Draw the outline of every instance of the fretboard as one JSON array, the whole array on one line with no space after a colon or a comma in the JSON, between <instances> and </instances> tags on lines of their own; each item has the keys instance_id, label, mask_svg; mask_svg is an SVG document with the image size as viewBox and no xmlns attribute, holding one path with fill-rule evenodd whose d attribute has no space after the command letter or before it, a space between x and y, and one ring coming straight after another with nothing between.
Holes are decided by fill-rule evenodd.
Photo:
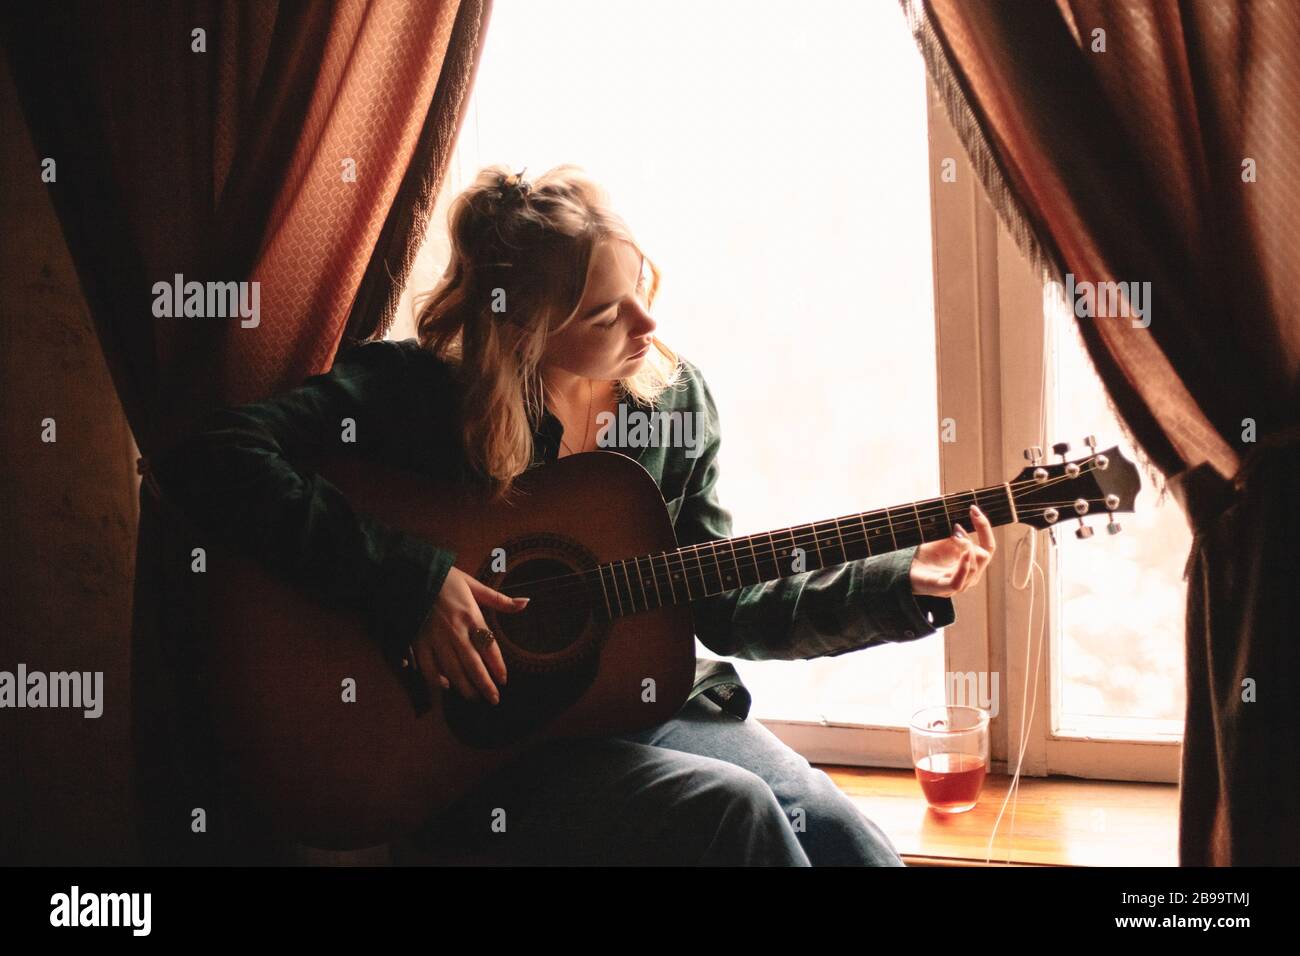
<instances>
[{"instance_id":1,"label":"fretboard","mask_svg":"<svg viewBox=\"0 0 1300 956\"><path fill-rule=\"evenodd\" d=\"M690 545L676 550L606 563L582 573L591 602L612 618L691 601L786 576L814 571L952 536L956 522L971 533L970 505L977 504L993 526L1015 523L1016 517L1009 486L1003 484L772 531Z\"/></svg>"}]
</instances>

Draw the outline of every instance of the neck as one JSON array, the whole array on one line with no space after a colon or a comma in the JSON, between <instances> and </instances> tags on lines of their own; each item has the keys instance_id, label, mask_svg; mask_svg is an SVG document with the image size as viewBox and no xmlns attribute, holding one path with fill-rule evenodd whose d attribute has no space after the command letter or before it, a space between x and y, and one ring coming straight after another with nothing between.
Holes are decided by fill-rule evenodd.
<instances>
[{"instance_id":1,"label":"neck","mask_svg":"<svg viewBox=\"0 0 1300 956\"><path fill-rule=\"evenodd\" d=\"M954 523L969 522L969 507L976 503L994 526L1016 523L1017 517L1009 484L1000 484L906 504L778 530L684 547L675 551L611 562L583 573L583 587L591 604L612 618L667 605L686 603L736 588L896 551L952 535Z\"/></svg>"},{"instance_id":2,"label":"neck","mask_svg":"<svg viewBox=\"0 0 1300 956\"><path fill-rule=\"evenodd\" d=\"M557 398L567 408L582 409L587 403L589 394L595 383L585 377L551 366L542 366L542 377L549 405L551 398Z\"/></svg>"}]
</instances>

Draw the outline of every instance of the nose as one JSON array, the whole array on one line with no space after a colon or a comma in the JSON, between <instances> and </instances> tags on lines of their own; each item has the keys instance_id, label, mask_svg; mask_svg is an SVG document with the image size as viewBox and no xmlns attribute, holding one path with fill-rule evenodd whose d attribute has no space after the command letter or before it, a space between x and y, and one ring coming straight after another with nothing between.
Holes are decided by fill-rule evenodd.
<instances>
[{"instance_id":1,"label":"nose","mask_svg":"<svg viewBox=\"0 0 1300 956\"><path fill-rule=\"evenodd\" d=\"M637 302L630 334L632 338L648 337L657 327L657 323L648 311Z\"/></svg>"}]
</instances>

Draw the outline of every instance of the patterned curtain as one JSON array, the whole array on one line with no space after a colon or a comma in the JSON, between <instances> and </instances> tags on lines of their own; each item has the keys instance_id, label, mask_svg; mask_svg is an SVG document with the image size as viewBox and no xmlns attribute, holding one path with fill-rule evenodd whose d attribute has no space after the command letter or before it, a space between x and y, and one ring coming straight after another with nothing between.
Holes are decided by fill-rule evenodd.
<instances>
[{"instance_id":1,"label":"patterned curtain","mask_svg":"<svg viewBox=\"0 0 1300 956\"><path fill-rule=\"evenodd\" d=\"M223 800L206 757L202 665L202 576L188 573L193 536L148 493L147 455L176 441L209 407L264 398L329 368L342 341L381 337L390 322L438 192L472 86L491 9L491 0L342 0L336 3L212 0L147 4L86 2L12 5L0 19L0 29L28 125L117 390L140 449L145 480L137 547L132 675L140 835L149 862L214 862L242 852L246 839ZM236 290L226 298L208 296L202 316L175 309L191 281ZM193 809L206 812L208 839L194 839Z\"/></svg>"},{"instance_id":2,"label":"patterned curtain","mask_svg":"<svg viewBox=\"0 0 1300 956\"><path fill-rule=\"evenodd\" d=\"M1300 521L1294 501L1300 486L1300 322L1289 284L1300 268L1300 181L1294 173L1295 144L1300 142L1300 5L1284 0L1240 4L1146 0L1009 3L998 0L901 0L903 11L945 105L1002 219L1045 278L1117 285L1121 314L1084 316L1077 319L1090 359L1158 485L1165 483L1186 509L1195 537L1186 567L1187 714L1181 777L1180 862L1184 865L1300 864L1300 771L1289 757L1300 747L1300 713L1290 703L1300 684L1294 625L1300 607L1294 582L1300 561ZM1132 289L1149 289L1148 316L1136 321Z\"/></svg>"}]
</instances>

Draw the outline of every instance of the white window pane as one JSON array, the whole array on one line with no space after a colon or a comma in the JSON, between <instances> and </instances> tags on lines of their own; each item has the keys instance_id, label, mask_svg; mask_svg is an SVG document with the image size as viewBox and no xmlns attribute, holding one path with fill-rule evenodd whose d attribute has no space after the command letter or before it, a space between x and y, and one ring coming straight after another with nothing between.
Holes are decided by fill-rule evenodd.
<instances>
[{"instance_id":1,"label":"white window pane","mask_svg":"<svg viewBox=\"0 0 1300 956\"><path fill-rule=\"evenodd\" d=\"M1094 538L1079 541L1074 535L1078 520L1063 520L1058 529L1058 574L1055 584L1059 610L1055 657L1059 662L1061 713L1054 715L1054 729L1062 733L1104 731L1142 736L1152 733L1180 733L1184 714L1184 636L1185 586L1181 576L1192 538L1182 510L1172 496L1157 505L1157 493L1144 475L1133 513L1116 517L1123 529L1116 537L1107 533L1101 516L1084 519L1094 529ZM1058 312L1050 317L1056 340L1054 410L1050 438L1071 443L1070 459L1087 451L1081 438L1095 433L1099 451L1117 443L1127 459L1137 461L1107 405L1103 386L1093 371L1072 316ZM1128 318L1108 317L1077 320L1127 322Z\"/></svg>"}]
</instances>

